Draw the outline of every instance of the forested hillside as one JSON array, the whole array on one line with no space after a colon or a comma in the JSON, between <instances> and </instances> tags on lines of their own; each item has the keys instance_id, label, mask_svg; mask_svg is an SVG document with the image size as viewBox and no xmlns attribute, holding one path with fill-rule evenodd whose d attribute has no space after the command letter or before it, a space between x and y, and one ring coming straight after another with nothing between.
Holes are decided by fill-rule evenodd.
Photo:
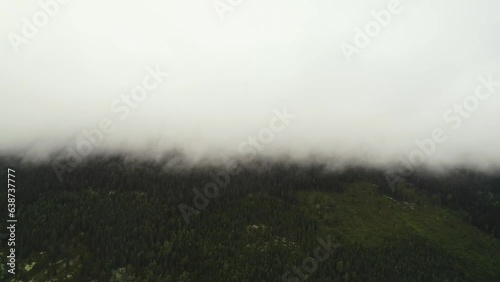
<instances>
[{"instance_id":1,"label":"forested hillside","mask_svg":"<svg viewBox=\"0 0 500 282\"><path fill-rule=\"evenodd\" d=\"M320 165L302 165L280 162L258 162L226 169L214 166L193 168L189 170L169 169L156 162L126 162L120 157L104 157L85 161L59 181L50 164L31 165L8 159L2 161L2 180L7 166L16 170L16 183L18 272L14 277L2 270L3 279L15 281L335 281L500 281L500 177L465 170L453 171L439 177L426 173L417 173L393 192L387 185L383 171L353 168L340 172L332 172ZM1 201L0 207L6 219L6 201ZM2 241L2 260L5 260L6 243ZM1 198L6 199L6 192L2 190Z\"/></svg>"}]
</instances>

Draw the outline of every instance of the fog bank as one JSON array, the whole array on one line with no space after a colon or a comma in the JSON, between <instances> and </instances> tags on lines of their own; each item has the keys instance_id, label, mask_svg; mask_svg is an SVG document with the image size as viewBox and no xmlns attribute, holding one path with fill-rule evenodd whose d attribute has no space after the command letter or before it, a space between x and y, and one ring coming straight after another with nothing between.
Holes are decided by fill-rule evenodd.
<instances>
[{"instance_id":1,"label":"fog bank","mask_svg":"<svg viewBox=\"0 0 500 282\"><path fill-rule=\"evenodd\" d=\"M76 154L81 156L118 153L139 158L156 158L178 151L193 163L211 161L224 162L230 159L283 158L298 161L314 160L338 166L349 165L385 166L398 163L403 159L441 168L468 166L483 169L500 167L499 129L500 113L500 38L499 2L491 0L469 1L337 1L315 0L240 1L146 1L49 1L39 3L0 2L0 110L0 155L12 155L30 160L47 160Z\"/></svg>"}]
</instances>

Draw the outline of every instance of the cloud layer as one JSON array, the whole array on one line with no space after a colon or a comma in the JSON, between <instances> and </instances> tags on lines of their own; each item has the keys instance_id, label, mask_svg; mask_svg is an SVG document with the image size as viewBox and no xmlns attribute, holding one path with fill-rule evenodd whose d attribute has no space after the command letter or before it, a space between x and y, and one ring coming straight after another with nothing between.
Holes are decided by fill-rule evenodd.
<instances>
[{"instance_id":1,"label":"cloud layer","mask_svg":"<svg viewBox=\"0 0 500 282\"><path fill-rule=\"evenodd\" d=\"M176 1L71 1L41 0L45 4L4 1L0 3L0 34L0 155L12 154L30 159L47 159L78 146L85 139L106 120L111 130L101 138L96 133L92 153L116 152L153 157L175 150L183 152L192 160L209 159L220 160L254 154L265 157L284 156L299 160L314 158L338 164L386 165L399 162L402 158L418 160L421 151L428 165L448 166L467 165L483 168L500 166L499 130L500 78L499 2L491 0L469 1L328 1L324 0ZM275 129L270 125L277 116L276 111L286 111L295 117L288 123L275 121ZM443 142L428 143L436 129L442 130ZM384 13L392 4L400 6L399 13ZM355 52L346 57L345 45L354 48ZM359 43L368 38L366 46Z\"/></svg>"}]
</instances>

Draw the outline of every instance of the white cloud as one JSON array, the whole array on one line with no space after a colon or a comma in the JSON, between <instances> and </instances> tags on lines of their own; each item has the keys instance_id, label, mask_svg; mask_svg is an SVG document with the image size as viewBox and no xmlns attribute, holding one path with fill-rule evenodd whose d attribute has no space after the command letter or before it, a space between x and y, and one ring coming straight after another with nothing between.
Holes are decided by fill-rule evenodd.
<instances>
[{"instance_id":1,"label":"white cloud","mask_svg":"<svg viewBox=\"0 0 500 282\"><path fill-rule=\"evenodd\" d=\"M496 1L401 1L404 11L349 65L338 47L341 42L352 39L355 26L362 26L371 18L370 11L384 9L389 1L334 1L318 0L246 1L237 7L225 21L221 22L209 1L123 1L71 0L62 11L16 54L10 45L6 34L22 30L22 17L28 17L38 10L38 3L1 1L0 31L3 35L0 40L0 152L46 156L69 145L83 129L97 127L100 119L114 115L109 106L112 101L139 83L147 66L159 65L172 75L104 141L99 149L155 153L179 149L197 156L224 157L238 154L236 146L250 135L255 135L273 115L273 109L285 106L298 115L298 119L260 153L265 157L282 153L301 158L313 154L340 161L355 160L366 163L389 163L414 150L414 139L425 138L434 128L446 126L441 117L445 110L474 92L478 76L492 74L500 82L499 39L500 22L496 14L500 7ZM499 137L498 127L500 98L500 89L456 132L450 132L449 139L428 161L436 163L499 164L500 150L494 143Z\"/></svg>"}]
</instances>

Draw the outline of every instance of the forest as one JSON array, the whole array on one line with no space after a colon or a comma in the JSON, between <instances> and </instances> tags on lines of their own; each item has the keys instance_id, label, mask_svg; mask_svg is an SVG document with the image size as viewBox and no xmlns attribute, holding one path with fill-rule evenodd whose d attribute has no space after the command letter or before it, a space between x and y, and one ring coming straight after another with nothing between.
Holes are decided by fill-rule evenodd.
<instances>
[{"instance_id":1,"label":"forest","mask_svg":"<svg viewBox=\"0 0 500 282\"><path fill-rule=\"evenodd\" d=\"M6 183L7 168L16 170L17 240L17 271L15 275L6 272L7 235L1 234L2 281L366 281L500 281L500 174L486 174L465 169L457 169L438 174L419 170L393 191L388 185L383 170L354 167L333 171L323 165L263 160L245 164L195 166L190 169L166 167L162 161L130 161L120 156L103 156L88 159L59 181L51 163L32 164L9 158L0 159L2 183ZM4 220L7 216L6 189L2 189L0 206Z\"/></svg>"}]
</instances>

